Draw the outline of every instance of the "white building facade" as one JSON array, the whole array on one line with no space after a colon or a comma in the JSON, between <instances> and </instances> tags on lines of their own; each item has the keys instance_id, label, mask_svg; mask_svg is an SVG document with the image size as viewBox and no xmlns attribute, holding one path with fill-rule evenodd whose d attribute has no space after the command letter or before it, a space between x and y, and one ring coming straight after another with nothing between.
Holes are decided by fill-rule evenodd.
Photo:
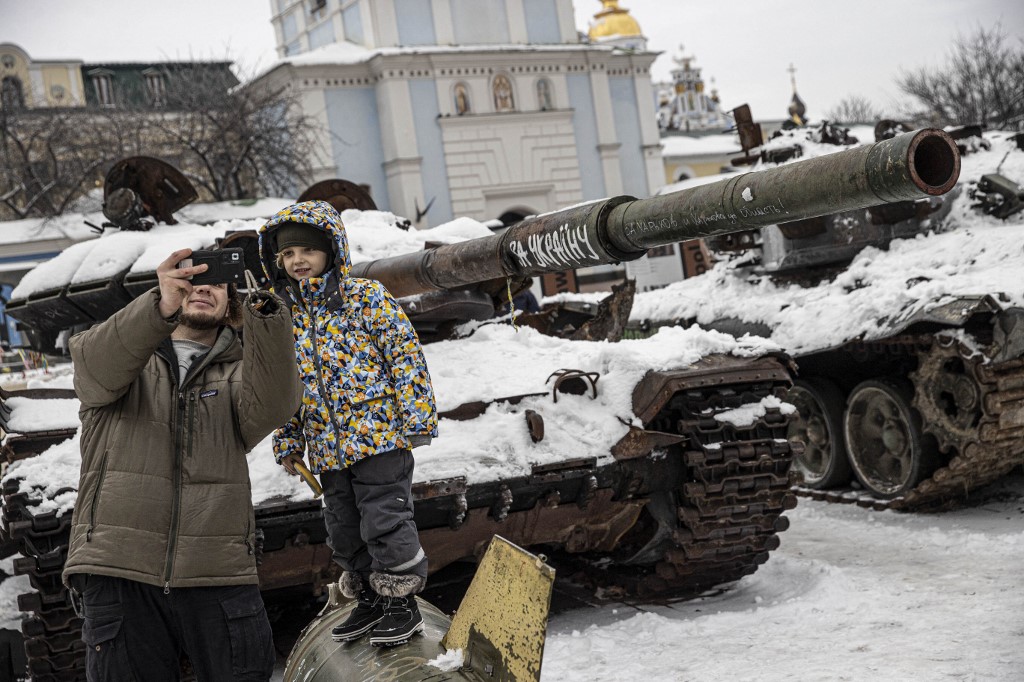
<instances>
[{"instance_id":1,"label":"white building facade","mask_svg":"<svg viewBox=\"0 0 1024 682\"><path fill-rule=\"evenodd\" d=\"M506 221L612 195L650 196L663 182L664 174L649 71L657 53L621 49L613 45L581 41L574 24L572 0L272 0L280 60L256 82L299 89L305 113L317 118L327 134L315 178L341 177L367 186L379 207L417 221L419 227L435 226L459 216Z\"/></svg>"}]
</instances>

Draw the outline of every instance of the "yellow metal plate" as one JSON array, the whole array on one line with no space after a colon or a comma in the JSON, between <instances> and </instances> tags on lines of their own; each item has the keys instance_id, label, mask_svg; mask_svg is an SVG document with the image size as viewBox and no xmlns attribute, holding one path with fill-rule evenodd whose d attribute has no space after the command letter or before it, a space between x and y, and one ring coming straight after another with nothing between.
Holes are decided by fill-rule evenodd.
<instances>
[{"instance_id":1,"label":"yellow metal plate","mask_svg":"<svg viewBox=\"0 0 1024 682\"><path fill-rule=\"evenodd\" d=\"M496 535L491 542L442 644L447 650L462 649L467 666L485 673L488 666L493 667L487 676L497 682L534 682L539 681L552 588L556 571L536 556Z\"/></svg>"}]
</instances>

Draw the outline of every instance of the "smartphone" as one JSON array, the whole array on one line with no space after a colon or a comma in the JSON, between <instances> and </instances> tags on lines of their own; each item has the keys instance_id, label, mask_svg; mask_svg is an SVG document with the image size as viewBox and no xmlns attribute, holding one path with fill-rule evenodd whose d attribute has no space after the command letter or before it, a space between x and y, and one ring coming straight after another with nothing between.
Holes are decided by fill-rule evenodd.
<instances>
[{"instance_id":1,"label":"smartphone","mask_svg":"<svg viewBox=\"0 0 1024 682\"><path fill-rule=\"evenodd\" d=\"M207 271L193 275L189 278L193 286L212 284L234 283L238 286L244 286L244 248L227 248L215 250L201 250L193 251L191 258L184 259L178 263L178 269L206 264L208 266Z\"/></svg>"}]
</instances>

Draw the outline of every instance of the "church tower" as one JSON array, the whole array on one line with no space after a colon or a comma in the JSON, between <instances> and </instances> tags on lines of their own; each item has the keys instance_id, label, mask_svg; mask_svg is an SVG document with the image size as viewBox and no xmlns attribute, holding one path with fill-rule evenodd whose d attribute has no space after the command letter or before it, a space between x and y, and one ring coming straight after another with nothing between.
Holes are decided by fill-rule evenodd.
<instances>
[{"instance_id":1,"label":"church tower","mask_svg":"<svg viewBox=\"0 0 1024 682\"><path fill-rule=\"evenodd\" d=\"M683 46L679 46L679 54L673 59L676 65L671 73L672 77L671 90L662 86L659 95L659 107L658 118L659 126L663 132L670 131L692 132L724 129L732 123L731 117L721 110L718 93L715 89L708 96L700 68L696 67L694 57L684 55Z\"/></svg>"},{"instance_id":2,"label":"church tower","mask_svg":"<svg viewBox=\"0 0 1024 682\"><path fill-rule=\"evenodd\" d=\"M638 23L630 14L628 9L620 8L618 0L601 0L603 8L594 16L594 20L587 35L592 42L638 51L647 51L647 42Z\"/></svg>"},{"instance_id":3,"label":"church tower","mask_svg":"<svg viewBox=\"0 0 1024 682\"><path fill-rule=\"evenodd\" d=\"M322 149L313 162L316 180L339 177L367 186L377 206L431 228L461 215L483 221L499 218L504 222L612 195L651 196L664 178L650 71L657 54L648 51L639 24L614 0L605 0L589 41L580 39L571 0L271 0L279 59L250 86L283 87L296 92L305 114L317 119L324 131Z\"/></svg>"},{"instance_id":4,"label":"church tower","mask_svg":"<svg viewBox=\"0 0 1024 682\"><path fill-rule=\"evenodd\" d=\"M803 126L806 122L805 113L806 115L806 106L798 94L795 78L796 67L791 63L789 69L791 76L791 81L793 93L790 104L788 108L789 122L796 126Z\"/></svg>"}]
</instances>

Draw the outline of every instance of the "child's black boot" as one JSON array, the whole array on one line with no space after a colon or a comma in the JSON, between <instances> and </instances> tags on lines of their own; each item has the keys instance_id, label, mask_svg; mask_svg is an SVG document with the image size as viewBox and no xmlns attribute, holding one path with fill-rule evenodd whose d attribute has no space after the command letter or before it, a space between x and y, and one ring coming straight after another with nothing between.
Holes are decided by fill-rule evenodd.
<instances>
[{"instance_id":1,"label":"child's black boot","mask_svg":"<svg viewBox=\"0 0 1024 682\"><path fill-rule=\"evenodd\" d=\"M376 625L370 636L370 643L375 646L395 646L406 643L414 634L423 630L423 620L414 596L406 597L391 597L385 598L386 602L383 619Z\"/></svg>"},{"instance_id":2,"label":"child's black boot","mask_svg":"<svg viewBox=\"0 0 1024 682\"><path fill-rule=\"evenodd\" d=\"M371 630L385 618L385 599L368 588L359 593L357 606L345 621L332 629L332 638L336 641L351 641L359 638Z\"/></svg>"},{"instance_id":3,"label":"child's black boot","mask_svg":"<svg viewBox=\"0 0 1024 682\"><path fill-rule=\"evenodd\" d=\"M350 641L359 638L371 630L384 618L385 598L375 592L362 578L358 573L344 571L339 581L339 586L344 596L358 599L356 607L345 621L332 629L332 636L335 641Z\"/></svg>"}]
</instances>

